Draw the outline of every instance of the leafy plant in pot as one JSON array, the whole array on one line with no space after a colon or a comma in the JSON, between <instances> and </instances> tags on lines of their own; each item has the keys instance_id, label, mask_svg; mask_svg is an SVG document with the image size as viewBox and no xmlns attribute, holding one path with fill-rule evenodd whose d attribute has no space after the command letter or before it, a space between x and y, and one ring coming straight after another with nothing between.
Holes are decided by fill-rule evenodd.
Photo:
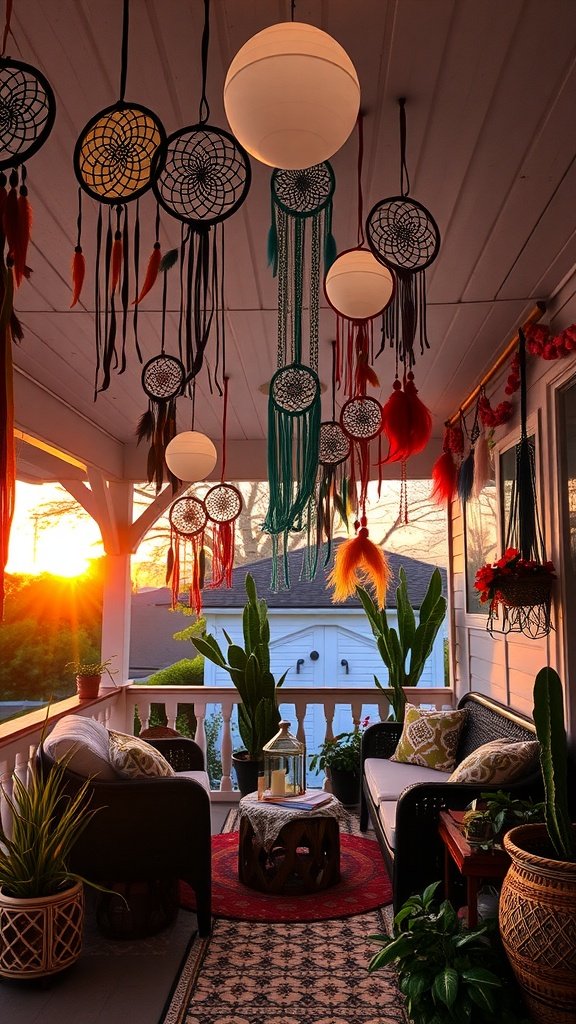
<instances>
[{"instance_id":1,"label":"leafy plant in pot","mask_svg":"<svg viewBox=\"0 0 576 1024\"><path fill-rule=\"evenodd\" d=\"M241 698L238 713L239 733L245 749L232 755L241 794L245 795L257 789L258 774L263 770L262 747L277 733L280 719L276 696L276 688L281 687L286 677L286 671L276 683L270 669L270 631L266 601L258 598L254 578L248 573L245 580L246 593L248 599L243 612L243 631L244 647L234 644L227 632L223 630L228 646L227 654L225 658L216 638L205 632L200 638L190 638L200 654L221 668L227 671Z\"/></svg>"},{"instance_id":2,"label":"leafy plant in pot","mask_svg":"<svg viewBox=\"0 0 576 1024\"><path fill-rule=\"evenodd\" d=\"M362 731L369 725L369 717L365 717L360 728L347 733L342 733L331 739L325 740L320 747L318 752L311 757L310 768L318 773L325 771L329 776L333 795L347 806L356 806L360 800L361 762L361 743Z\"/></svg>"},{"instance_id":3,"label":"leafy plant in pot","mask_svg":"<svg viewBox=\"0 0 576 1024\"><path fill-rule=\"evenodd\" d=\"M12 796L2 787L12 825L5 830L0 825L0 977L30 979L54 974L70 966L80 956L84 915L83 880L67 868L71 848L96 811L89 808L88 779L75 796L69 797L65 792L64 763L57 764L46 776L41 773L36 763L30 766L27 784L14 775Z\"/></svg>"},{"instance_id":4,"label":"leafy plant in pot","mask_svg":"<svg viewBox=\"0 0 576 1024\"><path fill-rule=\"evenodd\" d=\"M94 699L98 697L102 674L106 672L116 686L113 676L117 670L111 671L110 666L114 656L103 662L89 662L80 660L69 662L66 667L70 668L75 676L76 680L77 694L80 700Z\"/></svg>"},{"instance_id":5,"label":"leafy plant in pot","mask_svg":"<svg viewBox=\"0 0 576 1024\"><path fill-rule=\"evenodd\" d=\"M388 686L383 685L375 675L373 680L380 689L391 690L390 700L396 721L403 723L406 701L405 686L413 687L418 684L440 627L445 617L447 603L442 594L442 581L438 568L433 571L425 596L420 607L418 625L408 594L407 578L404 569L400 568L399 576L400 580L396 593L397 629L389 625L386 609L381 609L365 589L357 587L356 592L370 623L380 655L388 670L389 675Z\"/></svg>"},{"instance_id":6,"label":"leafy plant in pot","mask_svg":"<svg viewBox=\"0 0 576 1024\"><path fill-rule=\"evenodd\" d=\"M545 824L527 824L511 829L504 837L504 846L513 861L503 883L500 902L499 923L504 947L533 1019L538 1024L576 1024L576 981L574 936L576 932L576 828L571 821L568 799L567 743L564 722L562 684L556 672L547 666L539 672L535 680L533 715L540 747L540 755L545 794Z\"/></svg>"}]
</instances>

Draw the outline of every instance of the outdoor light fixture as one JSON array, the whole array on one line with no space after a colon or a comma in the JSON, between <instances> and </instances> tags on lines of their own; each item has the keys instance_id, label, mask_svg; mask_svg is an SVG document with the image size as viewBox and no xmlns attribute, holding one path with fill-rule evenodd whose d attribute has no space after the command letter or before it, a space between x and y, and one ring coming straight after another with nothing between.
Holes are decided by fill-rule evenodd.
<instances>
[{"instance_id":1,"label":"outdoor light fixture","mask_svg":"<svg viewBox=\"0 0 576 1024\"><path fill-rule=\"evenodd\" d=\"M272 797L299 796L305 792L305 749L303 744L289 732L290 722L280 721L280 730L263 748L264 772L264 796Z\"/></svg>"},{"instance_id":2,"label":"outdoor light fixture","mask_svg":"<svg viewBox=\"0 0 576 1024\"><path fill-rule=\"evenodd\" d=\"M216 449L211 439L204 434L196 431L184 431L176 435L169 443L166 448L165 457L167 465L172 474L180 480L191 482L203 480L210 474L216 464L217 458Z\"/></svg>"},{"instance_id":3,"label":"outdoor light fixture","mask_svg":"<svg viewBox=\"0 0 576 1024\"><path fill-rule=\"evenodd\" d=\"M391 271L377 260L368 249L356 248L341 253L329 269L325 279L325 292L329 303L338 314L352 321L363 321L381 314L393 297L395 284Z\"/></svg>"},{"instance_id":4,"label":"outdoor light fixture","mask_svg":"<svg viewBox=\"0 0 576 1024\"><path fill-rule=\"evenodd\" d=\"M263 163L275 168L292 169L307 168L325 161L341 148L354 128L360 106L360 86L354 65L341 45L325 32L309 24L298 22L286 22L273 25L254 35L241 47L229 67L224 86L224 108L233 133L249 153Z\"/></svg>"}]
</instances>

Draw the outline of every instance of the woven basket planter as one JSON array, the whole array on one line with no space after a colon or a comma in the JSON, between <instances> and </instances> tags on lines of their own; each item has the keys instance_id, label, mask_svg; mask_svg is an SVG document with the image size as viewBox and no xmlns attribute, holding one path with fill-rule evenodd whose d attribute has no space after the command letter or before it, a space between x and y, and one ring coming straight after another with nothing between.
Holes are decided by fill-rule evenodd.
<instances>
[{"instance_id":1,"label":"woven basket planter","mask_svg":"<svg viewBox=\"0 0 576 1024\"><path fill-rule=\"evenodd\" d=\"M83 885L77 881L71 888L50 896L22 899L9 897L0 892L0 976L13 979L28 979L44 977L62 971L77 960L81 951L84 914Z\"/></svg>"},{"instance_id":2,"label":"woven basket planter","mask_svg":"<svg viewBox=\"0 0 576 1024\"><path fill-rule=\"evenodd\" d=\"M503 604L508 607L525 607L548 603L551 597L553 578L547 574L522 577L511 576L500 581L497 588Z\"/></svg>"},{"instance_id":3,"label":"woven basket planter","mask_svg":"<svg viewBox=\"0 0 576 1024\"><path fill-rule=\"evenodd\" d=\"M565 862L553 858L545 825L523 825L512 829L504 837L504 846L513 861L503 883L499 907L499 924L504 947L532 1018L538 1024L576 1024L576 862Z\"/></svg>"}]
</instances>

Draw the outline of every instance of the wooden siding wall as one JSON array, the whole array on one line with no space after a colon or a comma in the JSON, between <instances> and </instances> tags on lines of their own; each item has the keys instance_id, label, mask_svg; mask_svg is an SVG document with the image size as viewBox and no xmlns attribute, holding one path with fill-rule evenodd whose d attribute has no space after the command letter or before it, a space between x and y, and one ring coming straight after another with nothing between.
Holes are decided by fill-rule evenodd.
<instances>
[{"instance_id":1,"label":"wooden siding wall","mask_svg":"<svg viewBox=\"0 0 576 1024\"><path fill-rule=\"evenodd\" d=\"M524 713L531 714L533 684L536 671L548 663L558 670L565 685L567 722L572 741L576 740L576 675L572 664L573 679L569 678L566 630L572 618L563 598L563 555L561 539L563 526L560 504L560 466L556 419L557 390L576 377L576 352L560 360L550 361L528 357L528 414L539 434L537 457L540 477L541 515L548 557L552 559L558 571L553 608L554 631L544 640L531 640L520 634L490 637L486 630L486 616L466 613L466 598L464 517L458 499L452 503L449 519L450 588L452 613L451 626L453 682L457 698L470 689L485 693ZM543 320L558 332L576 321L576 274L574 274L549 304ZM495 457L519 438L518 394L514 399L517 409L514 419L495 433ZM487 391L495 406L504 396L505 372L489 384Z\"/></svg>"}]
</instances>

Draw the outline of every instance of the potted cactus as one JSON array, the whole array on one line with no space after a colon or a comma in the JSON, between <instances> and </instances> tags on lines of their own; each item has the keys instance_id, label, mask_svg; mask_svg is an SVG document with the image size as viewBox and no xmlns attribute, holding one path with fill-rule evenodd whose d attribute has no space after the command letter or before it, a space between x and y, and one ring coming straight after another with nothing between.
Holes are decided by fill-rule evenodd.
<instances>
[{"instance_id":1,"label":"potted cactus","mask_svg":"<svg viewBox=\"0 0 576 1024\"><path fill-rule=\"evenodd\" d=\"M576 978L574 942L569 939L576 934L576 828L571 821L568 798L567 745L564 723L562 685L556 672L547 666L537 674L534 689L534 720L541 749L541 763L545 794L545 824L527 824L511 829L504 837L504 846L511 858L512 864L503 883L499 916L500 929L505 950L521 987L532 1018L538 1024L576 1024Z\"/></svg>"},{"instance_id":2,"label":"potted cactus","mask_svg":"<svg viewBox=\"0 0 576 1024\"><path fill-rule=\"evenodd\" d=\"M399 574L400 582L396 594L396 602L398 630L388 625L386 609L380 609L367 591L357 586L356 591L370 623L380 655L388 670L389 675L388 686L383 685L375 675L374 682L381 689L391 689L390 700L396 721L403 722L406 702L405 686L413 687L417 685L433 647L439 629L445 617L447 603L442 594L441 574L437 568L433 571L424 599L420 608L418 626L409 598L405 571L402 567Z\"/></svg>"},{"instance_id":3,"label":"potted cactus","mask_svg":"<svg viewBox=\"0 0 576 1024\"><path fill-rule=\"evenodd\" d=\"M258 599L254 578L248 573L245 580L246 593L248 599L243 612L243 627L244 647L234 644L227 632L223 630L228 646L226 658L214 636L206 633L190 639L200 654L228 672L241 698L238 713L239 732L245 749L234 754L233 759L240 790L243 795L256 790L259 771L263 771L262 748L277 732L280 719L276 697L276 689L284 683L286 671L276 683L270 669L270 631L266 601Z\"/></svg>"}]
</instances>

